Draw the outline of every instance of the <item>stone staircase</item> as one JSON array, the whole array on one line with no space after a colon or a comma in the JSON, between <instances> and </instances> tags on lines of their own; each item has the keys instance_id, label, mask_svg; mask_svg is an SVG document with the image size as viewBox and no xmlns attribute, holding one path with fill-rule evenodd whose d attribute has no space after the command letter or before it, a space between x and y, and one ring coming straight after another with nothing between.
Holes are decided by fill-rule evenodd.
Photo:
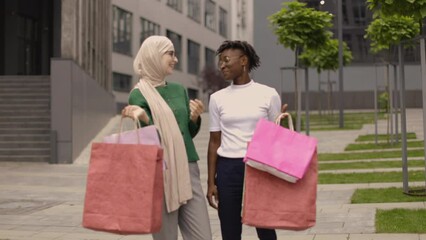
<instances>
[{"instance_id":1,"label":"stone staircase","mask_svg":"<svg viewBox=\"0 0 426 240\"><path fill-rule=\"evenodd\" d=\"M0 76L0 161L9 161L18 162L22 161L29 162L49 162L51 157L50 110L50 76Z\"/></svg>"}]
</instances>

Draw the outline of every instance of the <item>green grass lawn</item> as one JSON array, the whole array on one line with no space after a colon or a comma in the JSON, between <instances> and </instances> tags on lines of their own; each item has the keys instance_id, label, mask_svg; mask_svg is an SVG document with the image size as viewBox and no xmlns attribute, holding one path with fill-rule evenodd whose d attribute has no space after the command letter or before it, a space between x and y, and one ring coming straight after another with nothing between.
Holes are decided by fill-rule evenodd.
<instances>
[{"instance_id":1,"label":"green grass lawn","mask_svg":"<svg viewBox=\"0 0 426 240\"><path fill-rule=\"evenodd\" d=\"M319 164L319 170L330 170L351 169L365 169L386 168L395 168L402 167L402 165L401 161L382 161L360 162L352 162L346 163L342 161L341 163L331 163L323 162ZM408 161L408 166L411 167L424 167L425 165L425 161L423 160L412 160Z\"/></svg>"},{"instance_id":2,"label":"green grass lawn","mask_svg":"<svg viewBox=\"0 0 426 240\"><path fill-rule=\"evenodd\" d=\"M360 152L330 153L324 153L318 154L318 160L320 161L335 160L347 160L366 159L389 158L398 158L402 157L402 153L401 150L397 150L399 151L394 151L372 152ZM410 157L420 157L424 156L424 151L425 150L422 149L418 150L411 150L407 151L407 156Z\"/></svg>"},{"instance_id":3,"label":"green grass lawn","mask_svg":"<svg viewBox=\"0 0 426 240\"><path fill-rule=\"evenodd\" d=\"M383 142L378 142L378 144L372 143L362 143L350 144L345 147L345 151L362 150L370 150L377 149L375 150L386 149L390 149L394 148L401 149L402 146L401 142L392 144ZM407 142L407 147L409 148L413 148L424 147L424 141L409 141L411 142Z\"/></svg>"},{"instance_id":4,"label":"green grass lawn","mask_svg":"<svg viewBox=\"0 0 426 240\"><path fill-rule=\"evenodd\" d=\"M361 183L370 183L393 182L402 182L402 172L376 172L372 173L320 173L318 177L318 184L340 184ZM409 181L423 181L425 178L424 171L409 171Z\"/></svg>"},{"instance_id":5,"label":"green grass lawn","mask_svg":"<svg viewBox=\"0 0 426 240\"><path fill-rule=\"evenodd\" d=\"M408 195L403 192L402 188L398 188L392 187L393 188L371 189L356 189L351 199L351 203L359 204L360 203L384 203L405 202L419 202L426 201L426 196L414 196Z\"/></svg>"},{"instance_id":6,"label":"green grass lawn","mask_svg":"<svg viewBox=\"0 0 426 240\"><path fill-rule=\"evenodd\" d=\"M377 233L426 233L426 209L417 209L413 210L409 209L398 209L384 210L378 209L376 212L376 220L375 225Z\"/></svg>"},{"instance_id":7,"label":"green grass lawn","mask_svg":"<svg viewBox=\"0 0 426 240\"><path fill-rule=\"evenodd\" d=\"M358 142L369 141L375 141L375 135L373 134L370 134L366 135L362 135L358 136L358 138L354 141ZM390 135L386 134L378 134L378 141L387 141L389 138L390 140ZM410 132L405 135L407 135L407 139L415 139L417 138L415 133L411 132ZM401 139L401 134L399 134L399 139Z\"/></svg>"}]
</instances>

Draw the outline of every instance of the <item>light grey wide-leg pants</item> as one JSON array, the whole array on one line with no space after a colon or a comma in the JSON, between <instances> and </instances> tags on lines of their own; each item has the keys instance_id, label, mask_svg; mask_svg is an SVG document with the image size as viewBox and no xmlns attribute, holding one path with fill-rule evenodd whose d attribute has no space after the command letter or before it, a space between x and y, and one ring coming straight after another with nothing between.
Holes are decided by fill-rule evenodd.
<instances>
[{"instance_id":1,"label":"light grey wide-leg pants","mask_svg":"<svg viewBox=\"0 0 426 240\"><path fill-rule=\"evenodd\" d=\"M212 238L210 223L207 210L207 206L200 180L200 173L198 165L195 161L191 163L189 163L189 168L193 194L193 198L187 202L187 204L183 205L177 210L171 213L167 213L165 202L163 207L162 226L160 232L153 234L153 240L178 240L178 225L184 240L211 240Z\"/></svg>"}]
</instances>

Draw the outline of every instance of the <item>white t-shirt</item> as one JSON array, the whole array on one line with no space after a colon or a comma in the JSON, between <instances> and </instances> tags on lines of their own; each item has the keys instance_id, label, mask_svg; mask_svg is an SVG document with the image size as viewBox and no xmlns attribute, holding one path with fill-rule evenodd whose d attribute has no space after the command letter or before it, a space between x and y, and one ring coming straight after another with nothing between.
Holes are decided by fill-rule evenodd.
<instances>
[{"instance_id":1,"label":"white t-shirt","mask_svg":"<svg viewBox=\"0 0 426 240\"><path fill-rule=\"evenodd\" d=\"M254 130L259 119L264 118L273 121L280 114L281 106L281 101L279 95L275 89L262 84L257 83L252 80L244 85L231 85L226 88L216 92L211 95L209 105L210 127L210 132L221 131L221 144L217 152L218 155L230 158L241 158L245 156L247 147L247 143L251 140Z\"/></svg>"}]
</instances>

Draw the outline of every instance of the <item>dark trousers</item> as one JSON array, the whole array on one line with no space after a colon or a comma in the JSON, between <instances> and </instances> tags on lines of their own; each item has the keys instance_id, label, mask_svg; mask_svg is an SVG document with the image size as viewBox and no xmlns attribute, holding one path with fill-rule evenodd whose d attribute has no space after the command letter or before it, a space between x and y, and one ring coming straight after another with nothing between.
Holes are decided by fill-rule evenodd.
<instances>
[{"instance_id":1,"label":"dark trousers","mask_svg":"<svg viewBox=\"0 0 426 240\"><path fill-rule=\"evenodd\" d=\"M241 240L242 226L241 218L244 177L245 165L242 158L227 158L218 156L217 165L217 170L216 183L218 191L219 199L218 212L220 221L222 238L224 240ZM277 238L275 230L269 229L256 228L257 234L260 240L276 240Z\"/></svg>"}]
</instances>

